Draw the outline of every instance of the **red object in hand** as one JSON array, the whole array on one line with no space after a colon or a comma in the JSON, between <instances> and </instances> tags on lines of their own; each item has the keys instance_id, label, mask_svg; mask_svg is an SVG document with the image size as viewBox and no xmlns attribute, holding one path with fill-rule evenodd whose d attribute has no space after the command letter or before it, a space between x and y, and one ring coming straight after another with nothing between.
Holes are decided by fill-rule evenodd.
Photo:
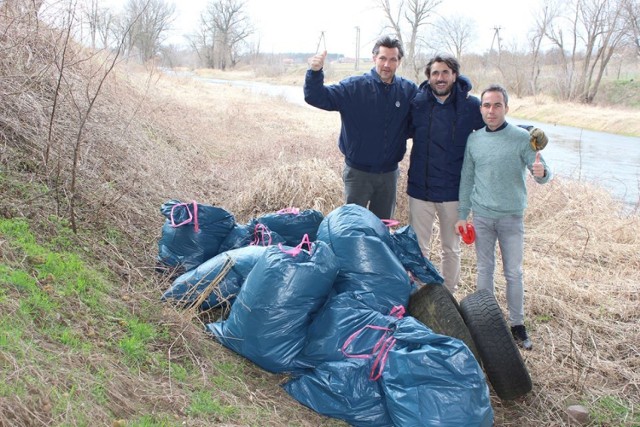
<instances>
[{"instance_id":1,"label":"red object in hand","mask_svg":"<svg viewBox=\"0 0 640 427\"><path fill-rule=\"evenodd\" d=\"M465 243L470 245L471 244L475 241L475 230L472 224L468 223L466 225L466 230L465 227L459 226L459 230L462 237L462 239Z\"/></svg>"}]
</instances>

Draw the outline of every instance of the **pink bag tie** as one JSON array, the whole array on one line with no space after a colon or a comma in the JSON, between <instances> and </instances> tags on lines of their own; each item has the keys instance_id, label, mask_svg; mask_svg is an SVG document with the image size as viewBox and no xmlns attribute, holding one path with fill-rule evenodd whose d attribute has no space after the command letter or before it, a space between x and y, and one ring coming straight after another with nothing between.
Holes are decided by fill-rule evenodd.
<instances>
[{"instance_id":1,"label":"pink bag tie","mask_svg":"<svg viewBox=\"0 0 640 427\"><path fill-rule=\"evenodd\" d=\"M198 206L195 200L192 201L193 207L193 215L189 207L190 203L182 203L176 204L172 207L170 215L171 226L175 228L179 227L183 225L188 224L195 219L194 226L195 232L199 232L199 226L197 212ZM182 207L180 206L184 206L189 216L186 220L178 224L175 223L174 216L174 210L178 207Z\"/></svg>"},{"instance_id":2,"label":"pink bag tie","mask_svg":"<svg viewBox=\"0 0 640 427\"><path fill-rule=\"evenodd\" d=\"M263 224L259 223L255 225L254 232L254 240L249 244L252 246L256 246L261 244L263 246L267 246L271 245L272 241L271 233L268 227ZM269 239L267 240L265 245L265 236Z\"/></svg>"},{"instance_id":3,"label":"pink bag tie","mask_svg":"<svg viewBox=\"0 0 640 427\"><path fill-rule=\"evenodd\" d=\"M294 257L298 255L302 250L303 245L307 245L308 251L311 252L312 244L309 239L309 238L308 234L304 234L304 235L300 243L296 246L290 249L286 250L281 242L278 245L279 249L284 253L286 253L293 256Z\"/></svg>"},{"instance_id":4,"label":"pink bag tie","mask_svg":"<svg viewBox=\"0 0 640 427\"><path fill-rule=\"evenodd\" d=\"M397 220L391 219L383 219L382 222L389 228L394 227L399 225L401 223Z\"/></svg>"},{"instance_id":5,"label":"pink bag tie","mask_svg":"<svg viewBox=\"0 0 640 427\"><path fill-rule=\"evenodd\" d=\"M384 371L384 367L388 358L388 353L398 340L392 336L393 329L372 325L368 325L353 333L345 342L340 350L346 358L369 359L376 356L370 372L370 379L374 381L379 379ZM346 352L346 348L366 329L380 330L384 332L373 348L371 354L351 354ZM392 308L389 315L402 319L406 310L401 304Z\"/></svg>"},{"instance_id":6,"label":"pink bag tie","mask_svg":"<svg viewBox=\"0 0 640 427\"><path fill-rule=\"evenodd\" d=\"M288 207L290 208L285 208L280 210L275 213L279 214L290 214L299 215L300 213L300 209L295 207Z\"/></svg>"}]
</instances>

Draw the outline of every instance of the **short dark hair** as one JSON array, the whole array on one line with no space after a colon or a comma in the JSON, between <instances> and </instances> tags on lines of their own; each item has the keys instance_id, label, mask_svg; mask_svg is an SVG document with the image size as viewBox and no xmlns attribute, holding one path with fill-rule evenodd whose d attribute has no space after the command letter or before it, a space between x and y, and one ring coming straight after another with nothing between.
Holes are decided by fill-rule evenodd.
<instances>
[{"instance_id":1,"label":"short dark hair","mask_svg":"<svg viewBox=\"0 0 640 427\"><path fill-rule=\"evenodd\" d=\"M482 100L482 98L486 92L498 92L502 94L504 99L505 107L508 106L508 95L506 89L502 86L498 84L492 84L482 91L480 99Z\"/></svg>"},{"instance_id":2,"label":"short dark hair","mask_svg":"<svg viewBox=\"0 0 640 427\"><path fill-rule=\"evenodd\" d=\"M431 68L433 64L439 62L444 63L457 75L459 75L460 65L457 59L452 56L446 55L436 55L430 59L426 66L425 71L425 75L430 78L430 74Z\"/></svg>"},{"instance_id":3,"label":"short dark hair","mask_svg":"<svg viewBox=\"0 0 640 427\"><path fill-rule=\"evenodd\" d=\"M404 55L403 47L402 46L402 42L398 39L394 37L390 36L383 36L377 40L372 50L373 56L378 55L380 46L383 46L389 48L398 48L399 58L397 59L401 59Z\"/></svg>"}]
</instances>

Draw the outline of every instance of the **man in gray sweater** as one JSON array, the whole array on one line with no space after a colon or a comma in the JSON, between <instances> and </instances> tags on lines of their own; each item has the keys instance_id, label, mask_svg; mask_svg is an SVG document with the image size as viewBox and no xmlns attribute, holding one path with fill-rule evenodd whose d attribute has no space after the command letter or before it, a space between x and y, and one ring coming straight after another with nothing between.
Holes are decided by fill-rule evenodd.
<instances>
[{"instance_id":1,"label":"man in gray sweater","mask_svg":"<svg viewBox=\"0 0 640 427\"><path fill-rule=\"evenodd\" d=\"M465 151L459 193L459 220L456 224L456 232L467 226L469 214L473 211L473 223L476 235L475 245L477 260L477 289L494 289L495 252L496 240L500 246L506 283L506 292L511 330L515 340L520 346L528 350L533 347L524 325L523 257L524 251L524 211L527 205L526 176L527 169L533 174L535 181L541 184L548 182L551 174L538 152L531 149L529 132L506 122L506 115L508 111L508 95L505 89L498 85L491 85L482 92L480 109L486 127L469 135Z\"/></svg>"}]
</instances>

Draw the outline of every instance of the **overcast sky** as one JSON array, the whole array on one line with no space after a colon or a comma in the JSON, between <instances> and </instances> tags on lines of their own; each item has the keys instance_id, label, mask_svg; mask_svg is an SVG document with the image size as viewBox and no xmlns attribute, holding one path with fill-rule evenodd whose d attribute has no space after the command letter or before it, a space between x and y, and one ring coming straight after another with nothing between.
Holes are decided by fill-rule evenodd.
<instances>
[{"instance_id":1,"label":"overcast sky","mask_svg":"<svg viewBox=\"0 0 640 427\"><path fill-rule=\"evenodd\" d=\"M373 40L379 35L384 23L382 12L375 8L376 0L246 0L247 11L257 31L256 38L260 38L260 50L265 53L302 52L315 52L320 40L320 35L324 31L326 46L328 52L354 56L356 45L356 27L360 27L360 47L361 55L370 55ZM517 1L511 0L443 0L437 11L444 16L457 12L475 19L477 39L473 51L484 52L490 48L494 33L493 27L499 27L503 45L510 46L516 39L521 46L526 42L528 32L534 24L532 15L540 0ZM199 15L205 8L209 0L176 0L176 19L173 34L169 41L176 44L184 42L183 35L191 33L199 24ZM116 9L127 0L103 0L106 5L113 5ZM325 43L320 43L321 50Z\"/></svg>"}]
</instances>

